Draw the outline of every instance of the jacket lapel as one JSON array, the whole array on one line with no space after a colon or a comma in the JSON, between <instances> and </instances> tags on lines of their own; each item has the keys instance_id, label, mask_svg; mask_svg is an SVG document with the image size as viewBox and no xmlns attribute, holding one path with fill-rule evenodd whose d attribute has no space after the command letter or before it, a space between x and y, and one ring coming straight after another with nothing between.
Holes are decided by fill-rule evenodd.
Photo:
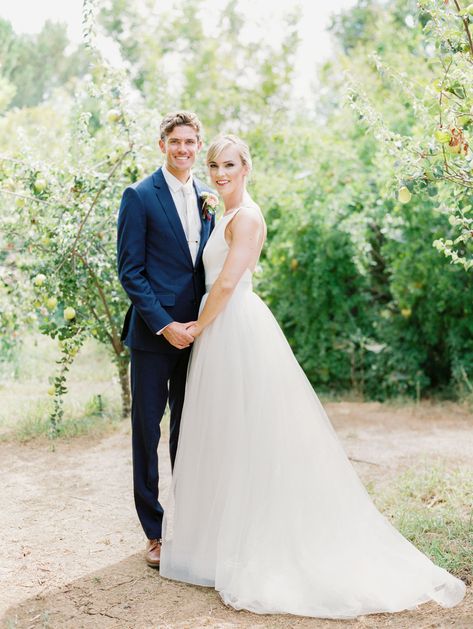
<instances>
[{"instance_id":1,"label":"jacket lapel","mask_svg":"<svg viewBox=\"0 0 473 629\"><path fill-rule=\"evenodd\" d=\"M196 267L199 262L201 258L205 245L209 237L210 233L210 227L211 221L203 217L203 213L202 208L203 202L201 198L201 194L203 189L199 181L194 178L194 187L196 191L198 203L199 214L201 222L201 234L199 247L196 259Z\"/></svg>"},{"instance_id":2,"label":"jacket lapel","mask_svg":"<svg viewBox=\"0 0 473 629\"><path fill-rule=\"evenodd\" d=\"M156 195L170 223L176 238L180 245L190 265L193 265L188 243L176 208L169 189L161 169L160 167L153 175L153 182L156 189Z\"/></svg>"}]
</instances>

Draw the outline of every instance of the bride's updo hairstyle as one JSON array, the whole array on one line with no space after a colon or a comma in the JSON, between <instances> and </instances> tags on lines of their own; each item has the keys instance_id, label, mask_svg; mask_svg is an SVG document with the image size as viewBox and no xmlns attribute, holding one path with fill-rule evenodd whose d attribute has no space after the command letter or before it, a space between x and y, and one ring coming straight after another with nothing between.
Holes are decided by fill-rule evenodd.
<instances>
[{"instance_id":1,"label":"bride's updo hairstyle","mask_svg":"<svg viewBox=\"0 0 473 629\"><path fill-rule=\"evenodd\" d=\"M216 160L223 150L230 146L235 146L237 149L243 164L247 166L250 172L252 168L252 159L248 145L241 139L237 136L232 134L224 134L216 137L208 148L206 160L207 165Z\"/></svg>"}]
</instances>

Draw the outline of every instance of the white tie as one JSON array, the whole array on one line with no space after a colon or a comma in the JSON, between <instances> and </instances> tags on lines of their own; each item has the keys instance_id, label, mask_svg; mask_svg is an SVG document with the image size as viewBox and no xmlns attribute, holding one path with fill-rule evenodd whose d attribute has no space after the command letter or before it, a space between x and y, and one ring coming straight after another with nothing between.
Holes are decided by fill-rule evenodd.
<instances>
[{"instance_id":1,"label":"white tie","mask_svg":"<svg viewBox=\"0 0 473 629\"><path fill-rule=\"evenodd\" d=\"M196 219L197 219L195 207L195 192L191 180L182 186L182 190L185 199L186 213L186 223L185 228L186 236L193 264L195 264L199 247L200 235L200 225L198 225Z\"/></svg>"}]
</instances>

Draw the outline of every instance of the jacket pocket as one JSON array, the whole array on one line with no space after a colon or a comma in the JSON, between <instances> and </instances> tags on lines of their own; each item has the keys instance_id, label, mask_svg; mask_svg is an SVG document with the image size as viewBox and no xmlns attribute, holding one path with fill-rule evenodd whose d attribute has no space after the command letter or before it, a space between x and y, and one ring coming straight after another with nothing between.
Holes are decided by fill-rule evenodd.
<instances>
[{"instance_id":1,"label":"jacket pocket","mask_svg":"<svg viewBox=\"0 0 473 629\"><path fill-rule=\"evenodd\" d=\"M156 293L156 296L162 306L169 307L174 306L175 304L175 295L171 293Z\"/></svg>"}]
</instances>

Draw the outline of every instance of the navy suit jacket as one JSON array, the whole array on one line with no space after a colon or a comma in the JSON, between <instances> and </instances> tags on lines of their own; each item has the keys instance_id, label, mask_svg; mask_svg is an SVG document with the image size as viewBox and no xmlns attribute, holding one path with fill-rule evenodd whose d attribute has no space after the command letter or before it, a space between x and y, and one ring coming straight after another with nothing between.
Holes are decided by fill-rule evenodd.
<instances>
[{"instance_id":1,"label":"navy suit jacket","mask_svg":"<svg viewBox=\"0 0 473 629\"><path fill-rule=\"evenodd\" d=\"M194 266L181 222L161 168L155 173L124 190L118 217L117 258L119 279L132 303L126 315L121 338L127 346L140 350L167 353L179 352L163 336L155 334L172 321L185 322L196 320L201 299L205 291L205 279L202 257L203 249L214 226L214 216L210 220L202 217L202 201L199 194L204 190L210 190L194 178L194 186L198 199L198 205L202 223L200 246Z\"/></svg>"}]
</instances>

